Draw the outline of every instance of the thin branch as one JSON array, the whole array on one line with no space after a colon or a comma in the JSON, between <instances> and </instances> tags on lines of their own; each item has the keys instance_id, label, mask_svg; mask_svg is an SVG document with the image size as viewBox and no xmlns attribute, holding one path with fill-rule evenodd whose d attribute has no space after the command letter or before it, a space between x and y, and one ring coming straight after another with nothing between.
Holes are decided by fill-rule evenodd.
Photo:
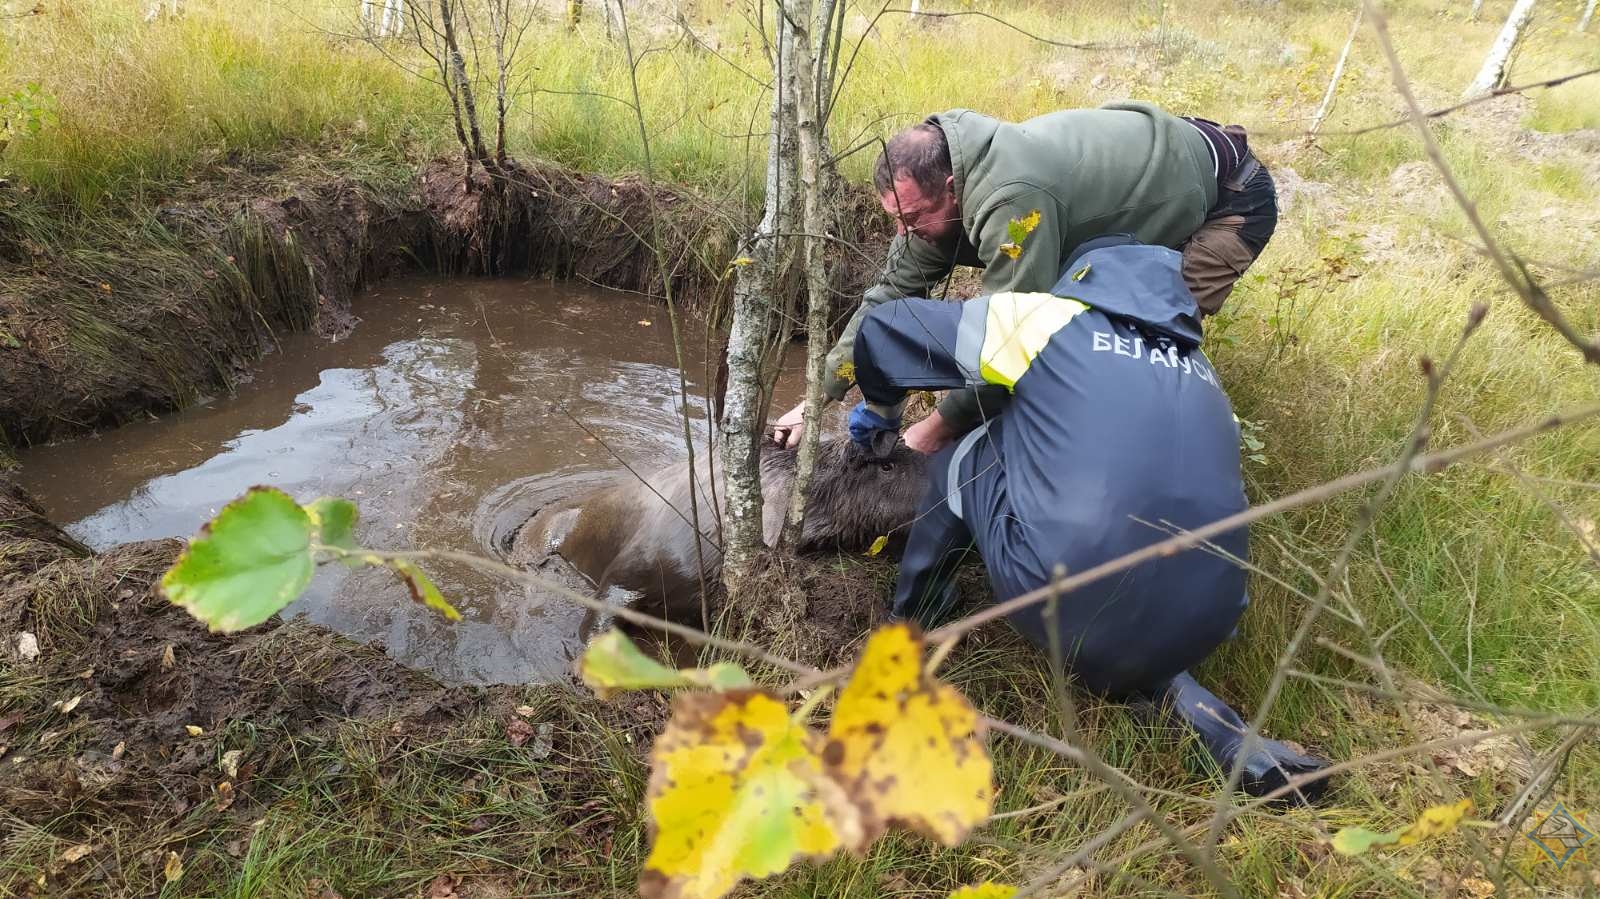
<instances>
[{"instance_id":1,"label":"thin branch","mask_svg":"<svg viewBox=\"0 0 1600 899\"><path fill-rule=\"evenodd\" d=\"M1600 340L1586 340L1564 318L1541 286L1533 279L1519 258L1502 250L1477 211L1476 205L1466 194L1455 177L1412 91L1407 76L1389 37L1386 17L1368 0L1364 0L1384 54L1388 61L1396 88L1404 100L1429 156L1455 199L1476 231L1504 279L1532 311L1549 324L1581 353L1588 364L1600 365Z\"/></svg>"}]
</instances>

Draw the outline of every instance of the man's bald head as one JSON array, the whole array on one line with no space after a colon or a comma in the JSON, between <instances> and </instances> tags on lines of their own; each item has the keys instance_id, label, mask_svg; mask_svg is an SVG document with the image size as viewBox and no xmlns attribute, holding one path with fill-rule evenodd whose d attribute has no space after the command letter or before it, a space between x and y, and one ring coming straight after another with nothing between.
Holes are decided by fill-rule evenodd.
<instances>
[{"instance_id":1,"label":"man's bald head","mask_svg":"<svg viewBox=\"0 0 1600 899\"><path fill-rule=\"evenodd\" d=\"M940 190L953 172L948 144L943 130L930 119L894 135L887 143L885 150L878 158L873 177L875 187L880 194L892 192L895 179L909 179L927 192Z\"/></svg>"}]
</instances>

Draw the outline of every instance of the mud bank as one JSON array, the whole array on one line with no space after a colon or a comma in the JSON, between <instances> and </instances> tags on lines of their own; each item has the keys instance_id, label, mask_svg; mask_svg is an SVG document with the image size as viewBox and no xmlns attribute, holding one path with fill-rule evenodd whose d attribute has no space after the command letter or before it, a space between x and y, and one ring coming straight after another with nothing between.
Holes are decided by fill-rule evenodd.
<instances>
[{"instance_id":1,"label":"mud bank","mask_svg":"<svg viewBox=\"0 0 1600 899\"><path fill-rule=\"evenodd\" d=\"M168 852L184 864L182 894L221 893L264 864L276 845L303 832L346 842L355 852L365 839L391 840L418 864L441 852L435 869L391 872L381 884L342 880L340 871L316 870L345 894L506 895L575 890L574 895L627 893L637 860L646 751L667 716L664 696L630 695L600 703L574 682L528 687L446 687L387 658L381 646L356 644L301 620L270 622L237 635L215 635L160 597L153 585L182 547L176 539L135 543L92 555L46 520L28 496L0 477L0 803L11 838L0 843L0 892L9 895L154 895L166 884ZM731 629L821 666L847 658L873 618L879 562L845 575L840 565L789 561L773 577L784 585L762 609L727 615ZM289 877L289 893L322 896L300 871ZM438 876L454 877L455 894L425 891ZM518 872L516 892L496 892L508 872ZM805 596L830 596L826 609L810 608Z\"/></svg>"},{"instance_id":2,"label":"mud bank","mask_svg":"<svg viewBox=\"0 0 1600 899\"><path fill-rule=\"evenodd\" d=\"M348 304L353 293L398 270L421 269L444 274L532 274L563 278L664 299L669 288L680 309L715 317L724 310L730 282L721 278L734 249L735 217L693 194L628 178L613 181L542 164L509 164L494 176L479 169L466 179L459 161L440 160L405 178L381 184L321 171L243 172L223 168L150 210L115 222L68 228L38 222L38 208L0 198L0 449L37 443L185 405L246 377L251 363L272 348L275 334L312 329L331 338L354 326ZM648 247L653 237L670 250L662 261ZM859 264L840 273L845 281L864 278Z\"/></svg>"}]
</instances>

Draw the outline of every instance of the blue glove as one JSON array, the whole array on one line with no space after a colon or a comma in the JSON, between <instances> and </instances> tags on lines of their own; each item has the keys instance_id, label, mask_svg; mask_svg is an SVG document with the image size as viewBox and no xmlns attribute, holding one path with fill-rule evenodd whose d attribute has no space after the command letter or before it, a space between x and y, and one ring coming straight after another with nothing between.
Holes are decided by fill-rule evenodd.
<instances>
[{"instance_id":1,"label":"blue glove","mask_svg":"<svg viewBox=\"0 0 1600 899\"><path fill-rule=\"evenodd\" d=\"M852 441L870 452L874 449L876 435L884 432L897 433L900 425L898 418L889 419L870 409L864 401L856 405L849 414L848 429Z\"/></svg>"}]
</instances>

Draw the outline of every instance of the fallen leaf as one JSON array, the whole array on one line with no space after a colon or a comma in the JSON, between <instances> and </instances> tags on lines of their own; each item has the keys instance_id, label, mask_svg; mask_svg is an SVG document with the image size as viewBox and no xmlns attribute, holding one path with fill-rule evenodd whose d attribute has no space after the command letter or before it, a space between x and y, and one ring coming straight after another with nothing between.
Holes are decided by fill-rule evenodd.
<instances>
[{"instance_id":1,"label":"fallen leaf","mask_svg":"<svg viewBox=\"0 0 1600 899\"><path fill-rule=\"evenodd\" d=\"M992 764L984 744L985 732L974 709L960 692L928 675L922 665L923 639L907 624L894 624L874 632L838 700L823 757L830 773L861 810L867 840L874 840L892 824L905 825L950 847L959 844L991 811L994 792Z\"/></svg>"},{"instance_id":2,"label":"fallen leaf","mask_svg":"<svg viewBox=\"0 0 1600 899\"><path fill-rule=\"evenodd\" d=\"M332 886L322 879L313 878L307 881L305 891L305 899L344 899Z\"/></svg>"},{"instance_id":3,"label":"fallen leaf","mask_svg":"<svg viewBox=\"0 0 1600 899\"><path fill-rule=\"evenodd\" d=\"M202 727L195 725L185 725L185 729L191 737L197 737L203 735L204 731Z\"/></svg>"},{"instance_id":4,"label":"fallen leaf","mask_svg":"<svg viewBox=\"0 0 1600 899\"><path fill-rule=\"evenodd\" d=\"M64 851L58 859L61 864L66 865L75 863L90 854L94 849L93 844L81 844L70 847Z\"/></svg>"},{"instance_id":5,"label":"fallen leaf","mask_svg":"<svg viewBox=\"0 0 1600 899\"><path fill-rule=\"evenodd\" d=\"M874 540L864 555L871 557L879 555L888 544L888 535L881 535Z\"/></svg>"},{"instance_id":6,"label":"fallen leaf","mask_svg":"<svg viewBox=\"0 0 1600 899\"><path fill-rule=\"evenodd\" d=\"M52 704L52 708L58 711L62 714L67 714L73 711L80 703L83 698L84 694L78 694L67 700L62 701L58 701Z\"/></svg>"},{"instance_id":7,"label":"fallen leaf","mask_svg":"<svg viewBox=\"0 0 1600 899\"><path fill-rule=\"evenodd\" d=\"M442 874L437 876L430 882L428 895L430 899L454 899L457 895L455 887L459 884L459 878L448 874Z\"/></svg>"},{"instance_id":8,"label":"fallen leaf","mask_svg":"<svg viewBox=\"0 0 1600 899\"><path fill-rule=\"evenodd\" d=\"M232 805L236 798L234 789L231 782L225 781L218 784L216 788L216 797L217 801L216 806L217 811L223 811Z\"/></svg>"},{"instance_id":9,"label":"fallen leaf","mask_svg":"<svg viewBox=\"0 0 1600 899\"><path fill-rule=\"evenodd\" d=\"M231 780L238 777L239 764L244 754L244 750L230 750L224 752L219 762L219 767Z\"/></svg>"},{"instance_id":10,"label":"fallen leaf","mask_svg":"<svg viewBox=\"0 0 1600 899\"><path fill-rule=\"evenodd\" d=\"M111 754L111 758L113 762L121 760L126 750L126 741L119 741L115 746Z\"/></svg>"},{"instance_id":11,"label":"fallen leaf","mask_svg":"<svg viewBox=\"0 0 1600 899\"><path fill-rule=\"evenodd\" d=\"M522 747L535 733L534 727L526 721L519 718L513 718L506 724L505 731L508 739L515 747Z\"/></svg>"},{"instance_id":12,"label":"fallen leaf","mask_svg":"<svg viewBox=\"0 0 1600 899\"><path fill-rule=\"evenodd\" d=\"M516 714L523 717L533 717L537 715L538 710L535 707L523 705L525 706L518 706L515 710Z\"/></svg>"},{"instance_id":13,"label":"fallen leaf","mask_svg":"<svg viewBox=\"0 0 1600 899\"><path fill-rule=\"evenodd\" d=\"M530 755L537 760L547 758L553 753L553 725L546 723L541 723L536 726L532 744L527 748Z\"/></svg>"},{"instance_id":14,"label":"fallen leaf","mask_svg":"<svg viewBox=\"0 0 1600 899\"><path fill-rule=\"evenodd\" d=\"M828 777L817 754L821 740L812 730L792 720L784 703L756 690L721 693L684 693L674 697L672 717L652 748L647 807L652 846L640 879L640 894L649 899L718 899L745 878L763 878L786 870L797 857L826 858L842 848L860 847L862 834L857 812L837 784Z\"/></svg>"},{"instance_id":15,"label":"fallen leaf","mask_svg":"<svg viewBox=\"0 0 1600 899\"><path fill-rule=\"evenodd\" d=\"M0 718L0 732L7 730L23 719L22 712L18 712Z\"/></svg>"},{"instance_id":16,"label":"fallen leaf","mask_svg":"<svg viewBox=\"0 0 1600 899\"><path fill-rule=\"evenodd\" d=\"M24 631L17 634L13 637L13 653L20 662L30 662L40 657L40 649L37 638L33 633Z\"/></svg>"},{"instance_id":17,"label":"fallen leaf","mask_svg":"<svg viewBox=\"0 0 1600 899\"><path fill-rule=\"evenodd\" d=\"M175 649L174 645L169 643L163 648L160 665L162 671L171 671L175 666Z\"/></svg>"},{"instance_id":18,"label":"fallen leaf","mask_svg":"<svg viewBox=\"0 0 1600 899\"><path fill-rule=\"evenodd\" d=\"M176 852L170 851L166 854L163 870L167 883L175 882L183 876L184 868L182 860Z\"/></svg>"}]
</instances>

